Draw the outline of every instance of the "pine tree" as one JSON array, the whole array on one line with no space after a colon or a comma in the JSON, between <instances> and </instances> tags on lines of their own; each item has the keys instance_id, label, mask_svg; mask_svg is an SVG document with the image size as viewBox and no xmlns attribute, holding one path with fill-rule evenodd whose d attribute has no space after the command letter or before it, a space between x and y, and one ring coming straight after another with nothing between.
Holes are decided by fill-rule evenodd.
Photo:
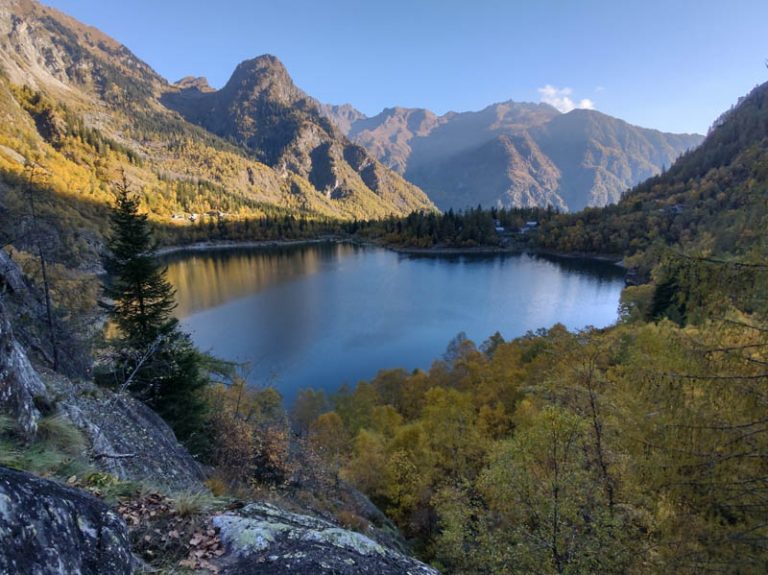
<instances>
[{"instance_id":1,"label":"pine tree","mask_svg":"<svg viewBox=\"0 0 768 575\"><path fill-rule=\"evenodd\" d=\"M144 352L152 343L174 331L177 323L172 313L176 305L174 290L164 277L164 270L155 258L155 248L146 214L139 214L139 199L130 193L127 182L124 177L122 182L116 185L117 199L111 218L113 233L108 243L109 254L105 260L105 268L111 279L105 287L105 294L115 302L110 307L111 317L121 334L123 345Z\"/></svg>"},{"instance_id":2,"label":"pine tree","mask_svg":"<svg viewBox=\"0 0 768 575\"><path fill-rule=\"evenodd\" d=\"M205 356L195 348L188 334L182 332L172 314L176 306L174 289L164 277L164 269L155 257L156 248L146 215L139 213L139 199L131 193L124 175L122 181L116 185L117 200L111 216L112 234L108 242L109 254L104 261L108 276L103 292L114 302L108 305L109 315L119 334L111 341L114 359L110 375L112 380L157 411L171 425L179 439L201 450L205 447L200 441L206 421L206 405L202 392L208 381Z\"/></svg>"}]
</instances>

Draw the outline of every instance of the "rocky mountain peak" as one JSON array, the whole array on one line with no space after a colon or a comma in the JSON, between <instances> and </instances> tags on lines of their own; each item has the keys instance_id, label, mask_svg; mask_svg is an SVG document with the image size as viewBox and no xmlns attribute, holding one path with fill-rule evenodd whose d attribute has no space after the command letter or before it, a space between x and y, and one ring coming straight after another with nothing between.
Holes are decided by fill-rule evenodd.
<instances>
[{"instance_id":1,"label":"rocky mountain peak","mask_svg":"<svg viewBox=\"0 0 768 575\"><path fill-rule=\"evenodd\" d=\"M190 80L163 95L162 104L180 113L185 119L246 148L258 159L285 177L292 174L302 178L327 200L337 203L341 201L360 201L373 207L385 203L394 207L374 208L380 214L434 208L424 193L378 163L361 147L352 145L330 118L334 108L320 105L296 86L285 67L276 56L264 55L240 63L222 90L206 93L194 88L199 82ZM343 111L349 120L365 117L350 106Z\"/></svg>"},{"instance_id":2,"label":"rocky mountain peak","mask_svg":"<svg viewBox=\"0 0 768 575\"><path fill-rule=\"evenodd\" d=\"M229 80L221 92L224 95L250 99L259 98L267 99L285 105L290 105L299 100L307 99L306 95L296 87L286 68L278 58L267 54L241 62L236 68Z\"/></svg>"},{"instance_id":3,"label":"rocky mountain peak","mask_svg":"<svg viewBox=\"0 0 768 575\"><path fill-rule=\"evenodd\" d=\"M202 76L198 77L192 76L187 76L175 82L175 86L183 90L192 90L204 93L208 93L216 91L209 85L207 78Z\"/></svg>"}]
</instances>

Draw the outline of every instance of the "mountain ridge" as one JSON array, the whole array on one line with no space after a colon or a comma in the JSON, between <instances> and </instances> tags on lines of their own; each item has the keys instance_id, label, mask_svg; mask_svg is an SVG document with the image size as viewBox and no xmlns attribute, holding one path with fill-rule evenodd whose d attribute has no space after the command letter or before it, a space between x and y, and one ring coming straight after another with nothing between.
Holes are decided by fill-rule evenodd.
<instances>
[{"instance_id":1,"label":"mountain ridge","mask_svg":"<svg viewBox=\"0 0 768 575\"><path fill-rule=\"evenodd\" d=\"M540 246L549 249L595 253L625 254L625 262L647 274L660 260L664 243L680 252L706 258L745 258L756 263L764 260L765 243L762 232L768 225L768 212L764 193L768 177L768 82L756 87L716 121L703 142L696 148L682 155L665 171L635 186L616 204L601 210L586 210L579 214L561 215L543 223L534 238Z\"/></svg>"},{"instance_id":2,"label":"mountain ridge","mask_svg":"<svg viewBox=\"0 0 768 575\"><path fill-rule=\"evenodd\" d=\"M696 134L669 134L657 130L638 127L594 110L574 110L564 114L547 104L509 101L489 105L478 111L454 112L438 115L424 108L389 107L373 117L347 112L343 119L332 105L324 107L323 112L352 139L365 147L385 164L422 188L442 209L461 208L472 205L528 207L550 205L559 209L575 211L588 206L601 206L617 202L622 193L646 178L659 173L684 151L699 144L704 137ZM496 140L501 135L517 138L526 132L530 138L517 139L525 145L505 161L498 154L496 164L486 164L483 172L473 169L482 150L511 143ZM519 158L529 155L531 160L523 172ZM564 124L570 126L570 133L561 129ZM548 157L548 162L541 162L541 155ZM561 153L570 145L569 154ZM561 141L552 136L556 132Z\"/></svg>"}]
</instances>

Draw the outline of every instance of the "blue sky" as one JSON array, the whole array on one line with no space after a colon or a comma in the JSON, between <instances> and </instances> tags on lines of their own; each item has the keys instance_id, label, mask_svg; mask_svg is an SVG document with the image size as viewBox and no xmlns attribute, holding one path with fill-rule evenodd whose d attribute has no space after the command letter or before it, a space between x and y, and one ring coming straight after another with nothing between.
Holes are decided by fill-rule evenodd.
<instances>
[{"instance_id":1,"label":"blue sky","mask_svg":"<svg viewBox=\"0 0 768 575\"><path fill-rule=\"evenodd\" d=\"M498 101L551 101L565 111L572 106L589 106L641 126L679 132L705 132L713 120L756 85L768 81L768 0L415 0L134 0L122 2L99 0L43 0L49 4L115 37L172 82L186 75L205 75L214 87L222 87L238 62L267 52L279 56L299 87L323 102L350 103L370 116L391 105L427 107L436 112L476 110Z\"/></svg>"}]
</instances>

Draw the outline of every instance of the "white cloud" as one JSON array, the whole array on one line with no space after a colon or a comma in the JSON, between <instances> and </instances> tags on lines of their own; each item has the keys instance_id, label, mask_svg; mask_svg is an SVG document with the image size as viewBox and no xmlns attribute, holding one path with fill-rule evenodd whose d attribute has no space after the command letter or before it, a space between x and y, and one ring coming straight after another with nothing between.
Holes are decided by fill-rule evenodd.
<instances>
[{"instance_id":1,"label":"white cloud","mask_svg":"<svg viewBox=\"0 0 768 575\"><path fill-rule=\"evenodd\" d=\"M566 113L576 108L583 109L594 109L595 105L593 101L589 99L582 99L575 103L571 96L573 92L571 88L558 88L549 84L544 87L538 89L540 96L540 101L551 105L561 112Z\"/></svg>"}]
</instances>

